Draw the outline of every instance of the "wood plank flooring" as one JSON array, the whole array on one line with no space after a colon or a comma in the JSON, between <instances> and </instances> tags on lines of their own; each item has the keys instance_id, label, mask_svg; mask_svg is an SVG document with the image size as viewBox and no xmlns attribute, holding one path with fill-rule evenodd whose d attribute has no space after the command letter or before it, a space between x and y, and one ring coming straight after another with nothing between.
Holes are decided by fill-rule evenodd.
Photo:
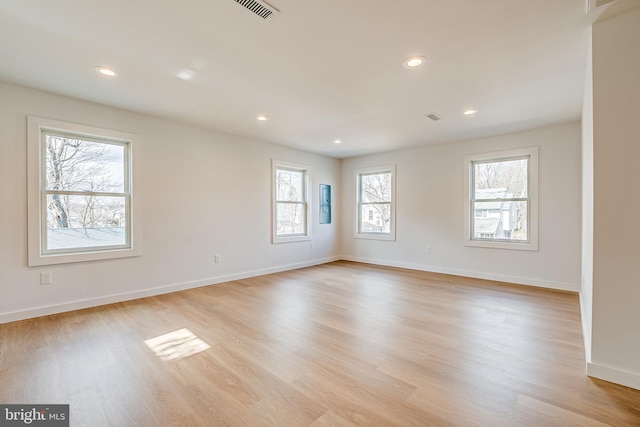
<instances>
[{"instance_id":1,"label":"wood plank flooring","mask_svg":"<svg viewBox=\"0 0 640 427\"><path fill-rule=\"evenodd\" d=\"M333 263L91 309L0 325L0 403L70 403L72 426L598 426L640 426L640 391L586 377L577 294L479 280L347 262ZM144 342L157 337L163 344L151 348ZM193 334L176 336L169 333L186 329Z\"/></svg>"}]
</instances>

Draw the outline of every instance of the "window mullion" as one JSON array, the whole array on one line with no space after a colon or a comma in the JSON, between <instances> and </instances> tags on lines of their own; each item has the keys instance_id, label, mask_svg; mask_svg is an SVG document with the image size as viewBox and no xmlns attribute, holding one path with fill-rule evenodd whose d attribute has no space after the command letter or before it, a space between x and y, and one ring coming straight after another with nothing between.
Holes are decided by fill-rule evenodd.
<instances>
[{"instance_id":1,"label":"window mullion","mask_svg":"<svg viewBox=\"0 0 640 427\"><path fill-rule=\"evenodd\" d=\"M85 196L104 197L123 197L128 196L128 193L119 193L103 192L81 191L52 190L47 190L43 190L46 194L57 195Z\"/></svg>"},{"instance_id":2,"label":"window mullion","mask_svg":"<svg viewBox=\"0 0 640 427\"><path fill-rule=\"evenodd\" d=\"M519 202L520 201L527 201L531 199L529 198L502 198L500 199L471 199L472 202L484 202L491 203L507 201Z\"/></svg>"}]
</instances>

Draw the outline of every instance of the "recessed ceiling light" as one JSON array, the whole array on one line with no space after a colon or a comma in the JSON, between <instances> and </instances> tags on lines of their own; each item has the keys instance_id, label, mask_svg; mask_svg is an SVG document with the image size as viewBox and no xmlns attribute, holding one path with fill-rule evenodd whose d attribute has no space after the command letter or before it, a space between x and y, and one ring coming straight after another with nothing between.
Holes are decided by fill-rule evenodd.
<instances>
[{"instance_id":1,"label":"recessed ceiling light","mask_svg":"<svg viewBox=\"0 0 640 427\"><path fill-rule=\"evenodd\" d=\"M177 74L177 77L182 80L187 81L192 79L195 73L193 70L189 69L184 69Z\"/></svg>"},{"instance_id":2,"label":"recessed ceiling light","mask_svg":"<svg viewBox=\"0 0 640 427\"><path fill-rule=\"evenodd\" d=\"M404 68L414 68L418 67L422 65L426 62L426 58L421 56L415 56L407 58L403 63Z\"/></svg>"},{"instance_id":3,"label":"recessed ceiling light","mask_svg":"<svg viewBox=\"0 0 640 427\"><path fill-rule=\"evenodd\" d=\"M108 77L115 77L119 74L116 71L109 67L105 66L99 66L95 67L96 71L102 75Z\"/></svg>"},{"instance_id":4,"label":"recessed ceiling light","mask_svg":"<svg viewBox=\"0 0 640 427\"><path fill-rule=\"evenodd\" d=\"M468 109L463 112L464 115L469 116L474 115L478 113L478 110L476 109Z\"/></svg>"},{"instance_id":5,"label":"recessed ceiling light","mask_svg":"<svg viewBox=\"0 0 640 427\"><path fill-rule=\"evenodd\" d=\"M335 139L333 142L336 144L340 144L343 142L339 139Z\"/></svg>"},{"instance_id":6,"label":"recessed ceiling light","mask_svg":"<svg viewBox=\"0 0 640 427\"><path fill-rule=\"evenodd\" d=\"M267 121L268 119L269 118L263 115L259 115L255 118L259 121Z\"/></svg>"}]
</instances>

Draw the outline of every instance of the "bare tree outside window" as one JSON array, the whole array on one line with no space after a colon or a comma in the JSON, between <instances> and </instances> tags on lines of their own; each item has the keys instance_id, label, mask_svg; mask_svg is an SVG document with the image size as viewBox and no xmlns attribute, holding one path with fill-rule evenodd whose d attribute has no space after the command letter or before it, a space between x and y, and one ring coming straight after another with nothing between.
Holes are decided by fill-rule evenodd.
<instances>
[{"instance_id":1,"label":"bare tree outside window","mask_svg":"<svg viewBox=\"0 0 640 427\"><path fill-rule=\"evenodd\" d=\"M45 182L46 224L47 250L56 250L80 248L120 246L126 244L127 193L126 144L97 141L79 136L59 134L45 131L43 135L44 140Z\"/></svg>"}]
</instances>

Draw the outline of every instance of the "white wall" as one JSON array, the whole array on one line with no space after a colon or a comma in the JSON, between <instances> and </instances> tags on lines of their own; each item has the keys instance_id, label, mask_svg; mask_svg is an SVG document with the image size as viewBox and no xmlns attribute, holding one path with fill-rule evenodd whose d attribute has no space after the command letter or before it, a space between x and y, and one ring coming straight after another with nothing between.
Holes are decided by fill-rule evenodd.
<instances>
[{"instance_id":1,"label":"white wall","mask_svg":"<svg viewBox=\"0 0 640 427\"><path fill-rule=\"evenodd\" d=\"M580 124L576 122L528 131L473 140L348 159L342 162L343 225L342 242L343 257L354 260L519 283L575 291L580 289L581 223ZM538 252L470 247L463 246L464 204L464 155L539 146L539 215L540 219L539 248ZM383 165L395 162L397 169L397 234L395 242L354 239L355 182L354 169ZM431 247L431 255L427 254L426 247Z\"/></svg>"},{"instance_id":2,"label":"white wall","mask_svg":"<svg viewBox=\"0 0 640 427\"><path fill-rule=\"evenodd\" d=\"M593 25L593 135L594 157L594 206L592 356L587 372L591 375L640 389L640 238L640 210L638 162L640 151L640 8Z\"/></svg>"},{"instance_id":3,"label":"white wall","mask_svg":"<svg viewBox=\"0 0 640 427\"><path fill-rule=\"evenodd\" d=\"M159 293L334 260L340 253L340 160L274 145L252 141L170 121L12 85L0 83L0 199L3 206L0 227L0 323L38 315ZM144 253L141 257L43 267L27 267L26 130L27 114L134 133L140 136L139 163L143 192L135 202L143 208ZM271 158L311 165L313 249L309 242L271 245ZM320 183L333 185L333 220L331 225L318 225L318 188ZM42 271L53 272L53 284L44 286L38 283ZM222 263L213 262L214 253L221 254Z\"/></svg>"},{"instance_id":4,"label":"white wall","mask_svg":"<svg viewBox=\"0 0 640 427\"><path fill-rule=\"evenodd\" d=\"M585 358L587 363L591 362L592 309L593 289L593 87L592 57L590 46L588 57L585 84L582 119L582 258L582 275L580 295L582 328L585 348Z\"/></svg>"}]
</instances>

